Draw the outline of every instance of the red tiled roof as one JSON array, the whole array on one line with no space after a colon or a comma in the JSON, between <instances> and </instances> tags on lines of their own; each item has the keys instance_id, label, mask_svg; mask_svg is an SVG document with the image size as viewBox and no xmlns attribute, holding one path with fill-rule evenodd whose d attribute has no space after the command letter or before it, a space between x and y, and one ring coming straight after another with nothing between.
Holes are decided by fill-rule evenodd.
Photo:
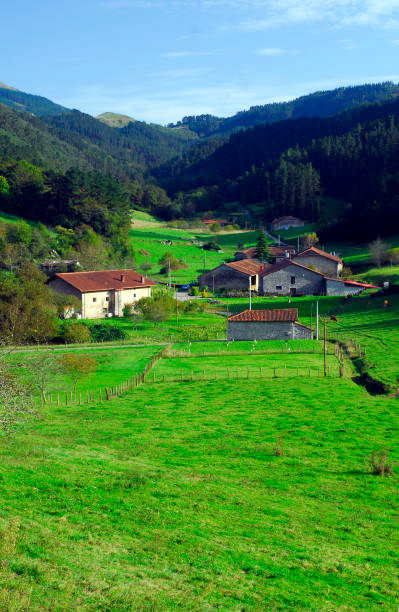
<instances>
[{"instance_id":1,"label":"red tiled roof","mask_svg":"<svg viewBox=\"0 0 399 612\"><path fill-rule=\"evenodd\" d=\"M223 219L207 219L203 220L204 225L205 224L222 223L227 223L227 220Z\"/></svg>"},{"instance_id":2,"label":"red tiled roof","mask_svg":"<svg viewBox=\"0 0 399 612\"><path fill-rule=\"evenodd\" d=\"M370 284L360 282L356 281L348 280L344 280L344 283L348 285L352 285L362 287L366 289L366 288L370 288L380 289L380 287Z\"/></svg>"},{"instance_id":3,"label":"red tiled roof","mask_svg":"<svg viewBox=\"0 0 399 612\"><path fill-rule=\"evenodd\" d=\"M132 289L140 287L156 286L156 283L132 270L128 269L126 270L118 270L96 271L83 272L61 273L56 274L56 277L63 280L83 293L90 292L112 290Z\"/></svg>"},{"instance_id":4,"label":"red tiled roof","mask_svg":"<svg viewBox=\"0 0 399 612\"><path fill-rule=\"evenodd\" d=\"M342 263L342 259L338 257L324 251L313 246L299 253L295 256L296 258L309 255L314 255L319 256L335 261L339 263Z\"/></svg>"},{"instance_id":5,"label":"red tiled roof","mask_svg":"<svg viewBox=\"0 0 399 612\"><path fill-rule=\"evenodd\" d=\"M238 271L248 275L254 275L260 272L262 266L259 262L252 259L246 259L223 264Z\"/></svg>"},{"instance_id":6,"label":"red tiled roof","mask_svg":"<svg viewBox=\"0 0 399 612\"><path fill-rule=\"evenodd\" d=\"M257 248L258 247L250 247L248 248L239 250L234 254L242 253L246 255L249 255L250 257L251 258L256 256Z\"/></svg>"},{"instance_id":7,"label":"red tiled roof","mask_svg":"<svg viewBox=\"0 0 399 612\"><path fill-rule=\"evenodd\" d=\"M289 309L280 309L258 310L246 310L240 313L233 315L228 318L228 321L247 322L296 322L298 318L298 310L294 307Z\"/></svg>"},{"instance_id":8,"label":"red tiled roof","mask_svg":"<svg viewBox=\"0 0 399 612\"><path fill-rule=\"evenodd\" d=\"M262 278L267 275L278 271L290 265L293 266L297 266L300 268L305 269L314 273L321 276L325 277L325 275L317 271L302 265L297 262L293 260L288 259L283 261L265 269L260 271L260 277Z\"/></svg>"}]
</instances>

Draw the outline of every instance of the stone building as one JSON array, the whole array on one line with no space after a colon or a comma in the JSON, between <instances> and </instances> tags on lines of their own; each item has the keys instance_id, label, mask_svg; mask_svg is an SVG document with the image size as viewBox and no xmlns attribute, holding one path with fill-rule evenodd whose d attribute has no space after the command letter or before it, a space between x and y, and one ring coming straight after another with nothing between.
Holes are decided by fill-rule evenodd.
<instances>
[{"instance_id":1,"label":"stone building","mask_svg":"<svg viewBox=\"0 0 399 612\"><path fill-rule=\"evenodd\" d=\"M330 277L337 278L342 270L343 266L343 262L342 259L335 255L324 251L313 246L299 253L293 257L293 261L294 261L306 267L312 268Z\"/></svg>"},{"instance_id":2,"label":"stone building","mask_svg":"<svg viewBox=\"0 0 399 612\"><path fill-rule=\"evenodd\" d=\"M223 288L226 290L236 290L249 291L249 286L254 291L259 292L259 273L263 266L260 262L250 259L246 259L241 261L236 261L228 263L224 263L217 267L200 275L197 280L201 289L206 286L212 291L217 291Z\"/></svg>"},{"instance_id":3,"label":"stone building","mask_svg":"<svg viewBox=\"0 0 399 612\"><path fill-rule=\"evenodd\" d=\"M250 310L249 309L228 318L228 340L281 340L304 339L312 339L313 333L309 327L303 325L298 322L298 312L296 308L290 309Z\"/></svg>"},{"instance_id":4,"label":"stone building","mask_svg":"<svg viewBox=\"0 0 399 612\"><path fill-rule=\"evenodd\" d=\"M283 216L273 220L270 227L273 231L282 230L286 230L292 227L300 227L304 226L304 222L302 219L292 216Z\"/></svg>"},{"instance_id":5,"label":"stone building","mask_svg":"<svg viewBox=\"0 0 399 612\"><path fill-rule=\"evenodd\" d=\"M305 267L293 261L287 260L265 269L260 272L260 293L264 295L303 296L301 295L322 295L325 291L325 283L323 274L314 270Z\"/></svg>"},{"instance_id":6,"label":"stone building","mask_svg":"<svg viewBox=\"0 0 399 612\"><path fill-rule=\"evenodd\" d=\"M288 260L262 269L259 274L260 294L267 295L297 296L312 295L356 295L367 289L377 289L378 287L368 284L355 281L338 278L331 278L316 270L308 268L295 261Z\"/></svg>"},{"instance_id":7,"label":"stone building","mask_svg":"<svg viewBox=\"0 0 399 612\"><path fill-rule=\"evenodd\" d=\"M132 304L142 298L151 296L151 288L157 284L132 270L125 270L98 271L65 273L59 273L48 283L51 289L65 295L73 295L81 301L81 314L82 318L92 319L123 315L123 307L127 304Z\"/></svg>"}]
</instances>

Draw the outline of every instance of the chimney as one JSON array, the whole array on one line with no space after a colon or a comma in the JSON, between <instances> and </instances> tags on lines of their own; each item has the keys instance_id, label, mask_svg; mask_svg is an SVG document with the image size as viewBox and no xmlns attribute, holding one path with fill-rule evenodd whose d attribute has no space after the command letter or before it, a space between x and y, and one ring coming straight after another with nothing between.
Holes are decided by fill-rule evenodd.
<instances>
[{"instance_id":1,"label":"chimney","mask_svg":"<svg viewBox=\"0 0 399 612\"><path fill-rule=\"evenodd\" d=\"M121 274L120 279L121 282L125 282L126 280L126 276L125 274Z\"/></svg>"},{"instance_id":2,"label":"chimney","mask_svg":"<svg viewBox=\"0 0 399 612\"><path fill-rule=\"evenodd\" d=\"M143 276L141 276L141 281L143 285L145 282L145 277Z\"/></svg>"}]
</instances>

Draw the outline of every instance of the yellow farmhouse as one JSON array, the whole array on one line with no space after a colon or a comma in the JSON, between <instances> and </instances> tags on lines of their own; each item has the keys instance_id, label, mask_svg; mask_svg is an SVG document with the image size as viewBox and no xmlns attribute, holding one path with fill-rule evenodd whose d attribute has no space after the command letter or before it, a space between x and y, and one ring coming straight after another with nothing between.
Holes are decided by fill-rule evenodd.
<instances>
[{"instance_id":1,"label":"yellow farmhouse","mask_svg":"<svg viewBox=\"0 0 399 612\"><path fill-rule=\"evenodd\" d=\"M151 296L151 288L157 284L131 269L123 270L92 271L86 272L58 273L49 283L50 289L65 295L73 295L81 301L81 312L82 318L92 319L108 317L108 315L123 316L123 307L127 304L131 304L142 298Z\"/></svg>"}]
</instances>

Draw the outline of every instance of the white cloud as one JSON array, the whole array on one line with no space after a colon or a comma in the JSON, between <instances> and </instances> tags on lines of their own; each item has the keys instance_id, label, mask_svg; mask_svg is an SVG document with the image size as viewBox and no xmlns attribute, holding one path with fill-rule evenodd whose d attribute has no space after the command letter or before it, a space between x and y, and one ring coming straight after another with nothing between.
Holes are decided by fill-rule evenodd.
<instances>
[{"instance_id":1,"label":"white cloud","mask_svg":"<svg viewBox=\"0 0 399 612\"><path fill-rule=\"evenodd\" d=\"M177 51L175 52L165 52L162 56L168 59L175 59L187 57L206 56L211 56L215 54L213 52L203 51Z\"/></svg>"},{"instance_id":2,"label":"white cloud","mask_svg":"<svg viewBox=\"0 0 399 612\"><path fill-rule=\"evenodd\" d=\"M167 78L185 78L194 77L211 71L211 68L189 68L185 69L168 70L156 73L156 76L159 76Z\"/></svg>"},{"instance_id":3,"label":"white cloud","mask_svg":"<svg viewBox=\"0 0 399 612\"><path fill-rule=\"evenodd\" d=\"M287 54L291 54L294 52L285 49L279 48L265 48L258 51L259 56L260 55L267 56L278 56Z\"/></svg>"}]
</instances>

